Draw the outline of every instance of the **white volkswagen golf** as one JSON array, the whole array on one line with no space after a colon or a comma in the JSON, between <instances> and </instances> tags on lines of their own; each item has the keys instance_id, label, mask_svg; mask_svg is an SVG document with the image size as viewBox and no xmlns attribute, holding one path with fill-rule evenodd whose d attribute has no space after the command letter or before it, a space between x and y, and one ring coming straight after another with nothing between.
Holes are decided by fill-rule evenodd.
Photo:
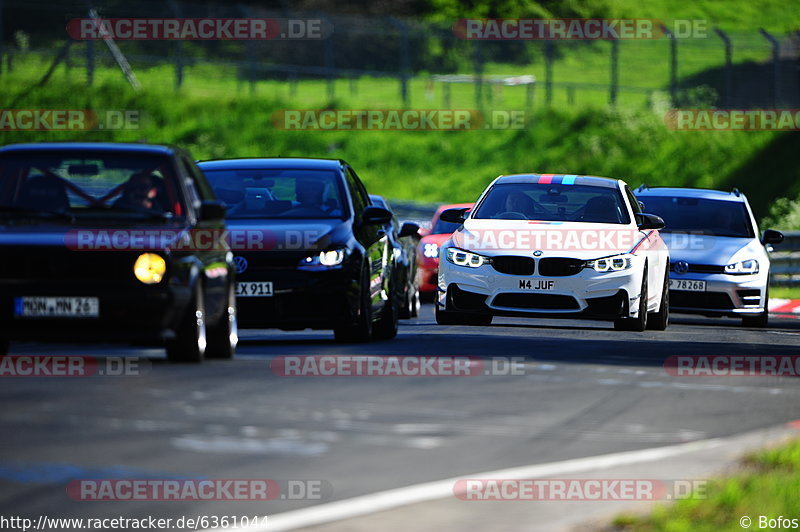
<instances>
[{"instance_id":1,"label":"white volkswagen golf","mask_svg":"<svg viewBox=\"0 0 800 532\"><path fill-rule=\"evenodd\" d=\"M499 176L485 190L472 210L452 209L441 213L441 219L463 224L441 248L436 318L440 325L489 325L494 316L515 316L599 319L613 321L616 329L642 331L648 329L665 330L669 320L669 253L658 231L665 226L662 218L644 213L629 187L621 180L589 176L540 174Z\"/></svg>"}]
</instances>

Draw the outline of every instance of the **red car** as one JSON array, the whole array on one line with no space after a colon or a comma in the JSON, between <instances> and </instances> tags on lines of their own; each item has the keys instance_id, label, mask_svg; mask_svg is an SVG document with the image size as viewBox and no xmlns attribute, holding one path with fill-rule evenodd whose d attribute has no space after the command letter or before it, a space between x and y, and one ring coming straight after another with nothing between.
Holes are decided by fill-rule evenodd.
<instances>
[{"instance_id":1,"label":"red car","mask_svg":"<svg viewBox=\"0 0 800 532\"><path fill-rule=\"evenodd\" d=\"M419 290L421 295L429 295L428 299L435 293L437 285L439 258L439 246L446 241L459 226L459 224L444 221L439 219L441 212L451 208L472 208L474 203L463 203L459 204L443 205L439 207L433 217L430 230L420 241L417 255L418 261Z\"/></svg>"}]
</instances>

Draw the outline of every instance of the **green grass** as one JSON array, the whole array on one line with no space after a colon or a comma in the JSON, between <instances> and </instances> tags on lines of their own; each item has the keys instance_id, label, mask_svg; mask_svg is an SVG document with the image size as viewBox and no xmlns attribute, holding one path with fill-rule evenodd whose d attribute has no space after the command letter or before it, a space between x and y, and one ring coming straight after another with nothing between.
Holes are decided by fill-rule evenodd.
<instances>
[{"instance_id":1,"label":"green grass","mask_svg":"<svg viewBox=\"0 0 800 532\"><path fill-rule=\"evenodd\" d=\"M708 484L708 498L693 498L682 500L674 504L655 508L651 514L643 517L627 515L620 516L614 521L612 530L636 532L680 532L689 530L698 532L727 531L741 531L740 518L747 515L752 521L751 529L759 529L759 516L766 516L769 520L780 517L800 518L800 499L797 495L800 490L800 441L796 440L777 448L763 451L746 458L741 472L729 478Z\"/></svg>"},{"instance_id":2,"label":"green grass","mask_svg":"<svg viewBox=\"0 0 800 532\"><path fill-rule=\"evenodd\" d=\"M635 186L641 183L715 187L754 157L776 137L773 133L721 132L709 133L668 130L659 115L646 109L622 110L584 106L535 110L524 130L479 130L459 132L393 131L283 131L272 126L272 112L307 106L284 95L232 89L223 95L185 89L177 94L169 84L149 85L137 95L123 82L104 73L93 88L86 88L81 79L71 79L61 74L17 104L18 108L53 108L134 109L144 113L141 130L79 132L2 132L3 143L40 140L140 140L175 143L189 148L196 158L281 155L345 158L359 171L371 191L393 198L426 201L473 201L491 179L502 173L529 172L574 173L620 177ZM6 80L0 103L4 107L23 87ZM340 102L321 99L307 107L347 107Z\"/></svg>"},{"instance_id":3,"label":"green grass","mask_svg":"<svg viewBox=\"0 0 800 532\"><path fill-rule=\"evenodd\" d=\"M785 299L800 299L800 288L796 287L774 286L770 286L770 298Z\"/></svg>"}]
</instances>

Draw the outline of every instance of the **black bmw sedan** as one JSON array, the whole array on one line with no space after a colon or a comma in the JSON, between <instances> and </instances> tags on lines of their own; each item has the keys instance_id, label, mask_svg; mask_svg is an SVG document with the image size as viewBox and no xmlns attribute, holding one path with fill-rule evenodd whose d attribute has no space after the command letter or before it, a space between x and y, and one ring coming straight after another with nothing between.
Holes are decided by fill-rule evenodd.
<instances>
[{"instance_id":1,"label":"black bmw sedan","mask_svg":"<svg viewBox=\"0 0 800 532\"><path fill-rule=\"evenodd\" d=\"M353 342L393 338L396 334L401 292L395 269L395 254L387 230L392 214L384 208L373 205L363 184L351 166L342 160L298 158L256 158L207 161L198 164L219 197L227 206L227 225L237 271L237 300L241 327L286 329L332 329L337 340Z\"/></svg>"},{"instance_id":2,"label":"black bmw sedan","mask_svg":"<svg viewBox=\"0 0 800 532\"><path fill-rule=\"evenodd\" d=\"M204 357L231 358L238 342L233 257L225 239L224 206L214 198L212 189L187 153L176 147L138 144L94 143L39 143L4 146L0 153L0 355L7 354L10 340L95 342L121 340L140 344L163 343L170 361L201 361Z\"/></svg>"}]
</instances>

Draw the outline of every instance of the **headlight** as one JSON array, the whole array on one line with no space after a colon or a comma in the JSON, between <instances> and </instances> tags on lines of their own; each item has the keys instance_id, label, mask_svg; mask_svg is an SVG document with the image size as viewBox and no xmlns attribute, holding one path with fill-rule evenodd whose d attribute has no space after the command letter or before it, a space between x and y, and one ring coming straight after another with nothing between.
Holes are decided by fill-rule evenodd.
<instances>
[{"instance_id":1,"label":"headlight","mask_svg":"<svg viewBox=\"0 0 800 532\"><path fill-rule=\"evenodd\" d=\"M423 247L422 253L424 257L429 258L438 258L439 254L439 248L437 244L433 243L425 243Z\"/></svg>"},{"instance_id":2,"label":"headlight","mask_svg":"<svg viewBox=\"0 0 800 532\"><path fill-rule=\"evenodd\" d=\"M153 253L144 253L139 256L135 262L134 267L134 273L136 278L141 282L145 284L157 284L161 282L166 271L166 262L164 258L157 254Z\"/></svg>"},{"instance_id":3,"label":"headlight","mask_svg":"<svg viewBox=\"0 0 800 532\"><path fill-rule=\"evenodd\" d=\"M318 254L306 257L300 261L298 268L302 270L318 270L338 267L343 263L346 254L344 249L337 249L333 250L323 251Z\"/></svg>"},{"instance_id":4,"label":"headlight","mask_svg":"<svg viewBox=\"0 0 800 532\"><path fill-rule=\"evenodd\" d=\"M456 265L474 268L477 268L485 264L491 264L491 258L480 255L456 248L447 248L446 253L446 257L448 261Z\"/></svg>"},{"instance_id":5,"label":"headlight","mask_svg":"<svg viewBox=\"0 0 800 532\"><path fill-rule=\"evenodd\" d=\"M591 260L586 262L585 267L591 268L600 273L608 272L621 271L632 268L632 256L625 254Z\"/></svg>"},{"instance_id":6,"label":"headlight","mask_svg":"<svg viewBox=\"0 0 800 532\"><path fill-rule=\"evenodd\" d=\"M725 265L725 273L730 274L738 275L751 274L755 274L759 272L759 265L757 260L753 259Z\"/></svg>"}]
</instances>

